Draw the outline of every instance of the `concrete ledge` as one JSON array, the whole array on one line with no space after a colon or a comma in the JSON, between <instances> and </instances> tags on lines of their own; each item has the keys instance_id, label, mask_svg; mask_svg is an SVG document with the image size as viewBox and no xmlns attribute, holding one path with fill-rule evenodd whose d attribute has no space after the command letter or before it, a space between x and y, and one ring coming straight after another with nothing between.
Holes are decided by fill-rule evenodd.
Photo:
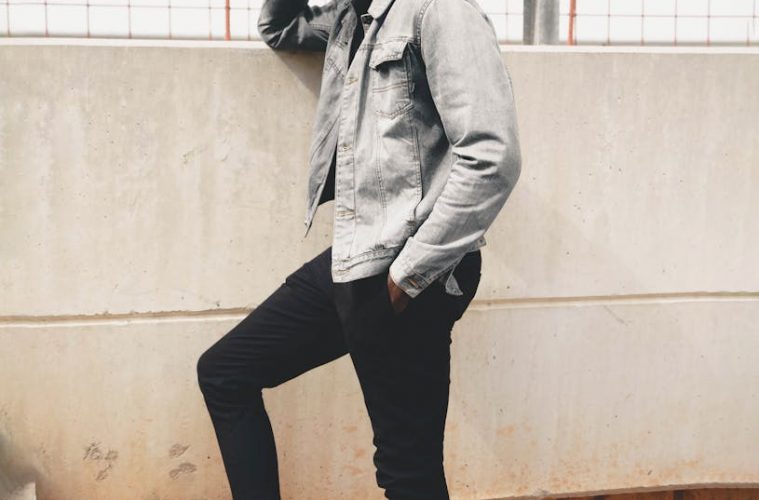
<instances>
[{"instance_id":1,"label":"concrete ledge","mask_svg":"<svg viewBox=\"0 0 759 500\"><path fill-rule=\"evenodd\" d=\"M125 46L151 47L216 48L228 49L233 48L245 48L271 50L265 43L259 40L202 40L198 39L100 38L65 37L22 37L0 37L0 46L48 45L61 46L108 46L112 47ZM503 51L510 52L556 53L630 53L643 54L647 53L700 54L759 54L759 46L744 46L732 44L706 46L699 44L673 46L667 45L640 45L636 44L624 45L598 45L594 44L582 45L526 45L511 43L499 43Z\"/></svg>"}]
</instances>

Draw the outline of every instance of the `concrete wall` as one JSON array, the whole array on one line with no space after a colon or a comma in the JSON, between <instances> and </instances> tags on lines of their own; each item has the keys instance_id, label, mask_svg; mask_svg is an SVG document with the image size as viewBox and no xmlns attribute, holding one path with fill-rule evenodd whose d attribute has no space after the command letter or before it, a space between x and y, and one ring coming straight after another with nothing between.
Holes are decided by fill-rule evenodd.
<instances>
[{"instance_id":1,"label":"concrete wall","mask_svg":"<svg viewBox=\"0 0 759 500\"><path fill-rule=\"evenodd\" d=\"M518 186L488 235L481 285L473 305L454 329L452 389L446 444L446 468L454 499L486 499L712 485L759 485L759 222L759 52L750 50L508 48L503 53L514 82L525 165ZM214 434L196 383L196 358L279 285L287 274L330 244L332 204L322 206L308 239L301 239L306 187L305 164L322 63L319 54L276 53L259 43L24 40L3 40L0 61L0 444L17 469L36 479L40 499L211 500L230 498ZM345 357L265 393L279 448L283 492L288 499L376 499L370 427L349 358Z\"/></svg>"}]
</instances>

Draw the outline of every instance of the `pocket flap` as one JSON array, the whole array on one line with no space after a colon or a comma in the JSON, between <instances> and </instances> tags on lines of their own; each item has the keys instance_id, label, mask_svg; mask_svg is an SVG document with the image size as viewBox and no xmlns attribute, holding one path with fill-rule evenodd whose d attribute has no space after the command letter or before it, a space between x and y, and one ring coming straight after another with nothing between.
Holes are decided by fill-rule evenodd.
<instances>
[{"instance_id":1,"label":"pocket flap","mask_svg":"<svg viewBox=\"0 0 759 500\"><path fill-rule=\"evenodd\" d=\"M383 42L374 46L368 63L371 68L376 69L378 65L388 61L397 60L401 59L406 46L409 44L408 40L395 40L391 41Z\"/></svg>"}]
</instances>

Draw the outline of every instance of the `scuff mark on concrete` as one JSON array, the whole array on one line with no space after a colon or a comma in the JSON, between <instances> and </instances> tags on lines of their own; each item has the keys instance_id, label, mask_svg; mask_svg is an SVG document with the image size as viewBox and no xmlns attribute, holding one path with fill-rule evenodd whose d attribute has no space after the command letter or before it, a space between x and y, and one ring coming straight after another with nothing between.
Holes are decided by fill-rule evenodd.
<instances>
[{"instance_id":1,"label":"scuff mark on concrete","mask_svg":"<svg viewBox=\"0 0 759 500\"><path fill-rule=\"evenodd\" d=\"M98 460L102 458L102 454L99 448L99 442L93 442L88 445L85 449L85 453L83 459L84 460Z\"/></svg>"},{"instance_id":2,"label":"scuff mark on concrete","mask_svg":"<svg viewBox=\"0 0 759 500\"><path fill-rule=\"evenodd\" d=\"M118 450L109 449L105 454L100 448L100 442L91 442L85 449L85 453L83 459L85 461L99 462L104 461L106 462L106 466L98 471L96 475L96 480L101 481L107 479L110 471L113 468L114 464L118 458Z\"/></svg>"},{"instance_id":3,"label":"scuff mark on concrete","mask_svg":"<svg viewBox=\"0 0 759 500\"><path fill-rule=\"evenodd\" d=\"M177 468L173 469L169 472L169 475L173 480L182 475L196 472L197 468L195 464L188 462L182 462Z\"/></svg>"},{"instance_id":4,"label":"scuff mark on concrete","mask_svg":"<svg viewBox=\"0 0 759 500\"><path fill-rule=\"evenodd\" d=\"M612 311L610 307L606 305L601 306L613 317L614 317L616 321L624 325L627 325L627 322Z\"/></svg>"},{"instance_id":5,"label":"scuff mark on concrete","mask_svg":"<svg viewBox=\"0 0 759 500\"><path fill-rule=\"evenodd\" d=\"M185 166L191 158L202 152L208 148L205 146L198 146L200 147L195 147L186 152L182 154L182 162Z\"/></svg>"},{"instance_id":6,"label":"scuff mark on concrete","mask_svg":"<svg viewBox=\"0 0 759 500\"><path fill-rule=\"evenodd\" d=\"M181 456L189 447L189 445L184 445L177 443L173 445L172 445L169 450L169 457L175 458Z\"/></svg>"}]
</instances>

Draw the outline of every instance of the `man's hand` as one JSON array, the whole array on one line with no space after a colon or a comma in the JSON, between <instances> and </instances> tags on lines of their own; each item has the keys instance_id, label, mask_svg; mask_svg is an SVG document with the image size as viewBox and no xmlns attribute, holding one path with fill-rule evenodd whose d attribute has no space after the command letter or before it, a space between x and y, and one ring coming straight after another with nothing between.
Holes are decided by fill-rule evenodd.
<instances>
[{"instance_id":1,"label":"man's hand","mask_svg":"<svg viewBox=\"0 0 759 500\"><path fill-rule=\"evenodd\" d=\"M410 296L393 281L388 271L387 276L387 287L392 306L396 313L397 314L401 313L407 306L409 301L411 300Z\"/></svg>"}]
</instances>

